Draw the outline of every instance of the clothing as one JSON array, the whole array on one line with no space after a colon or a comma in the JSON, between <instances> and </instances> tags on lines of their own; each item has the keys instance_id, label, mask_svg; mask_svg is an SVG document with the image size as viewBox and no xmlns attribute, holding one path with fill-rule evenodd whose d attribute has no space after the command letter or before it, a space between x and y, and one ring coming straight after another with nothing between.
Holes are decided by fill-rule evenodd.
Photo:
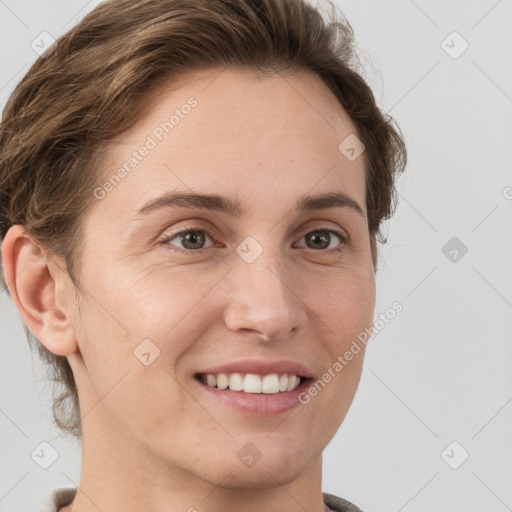
<instances>
[{"instance_id":1,"label":"clothing","mask_svg":"<svg viewBox=\"0 0 512 512\"><path fill-rule=\"evenodd\" d=\"M74 488L56 488L51 491L42 507L40 508L38 512L58 512L60 508L72 503L78 489ZM329 511L338 512L362 512L358 507L346 500L330 494L323 493L324 504L327 505Z\"/></svg>"},{"instance_id":2,"label":"clothing","mask_svg":"<svg viewBox=\"0 0 512 512\"><path fill-rule=\"evenodd\" d=\"M332 510L336 512L364 512L354 504L344 499L328 493L323 493L323 498L324 504Z\"/></svg>"}]
</instances>

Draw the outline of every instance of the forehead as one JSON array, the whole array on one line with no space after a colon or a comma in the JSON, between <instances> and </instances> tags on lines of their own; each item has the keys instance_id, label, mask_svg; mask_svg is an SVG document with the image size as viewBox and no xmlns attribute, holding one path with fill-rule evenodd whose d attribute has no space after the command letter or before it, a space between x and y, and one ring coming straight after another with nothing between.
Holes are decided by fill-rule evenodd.
<instances>
[{"instance_id":1,"label":"forehead","mask_svg":"<svg viewBox=\"0 0 512 512\"><path fill-rule=\"evenodd\" d=\"M259 192L267 196L275 190L274 200L283 198L288 192L294 198L307 192L323 192L333 189L346 191L363 203L365 195L364 154L352 162L340 152L339 145L347 136L358 133L355 126L325 83L313 72L301 72L294 75L285 74L265 75L232 69L195 71L161 82L153 88L139 121L116 139L105 160L102 185L122 167L126 170L101 203L123 211L123 216L131 214L155 195L170 190L247 194L257 196Z\"/></svg>"}]
</instances>

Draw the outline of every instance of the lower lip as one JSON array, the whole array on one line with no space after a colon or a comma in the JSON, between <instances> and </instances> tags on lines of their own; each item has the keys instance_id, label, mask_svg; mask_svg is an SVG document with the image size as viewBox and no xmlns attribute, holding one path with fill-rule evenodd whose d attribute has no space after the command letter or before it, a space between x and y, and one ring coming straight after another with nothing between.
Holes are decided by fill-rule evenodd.
<instances>
[{"instance_id":1,"label":"lower lip","mask_svg":"<svg viewBox=\"0 0 512 512\"><path fill-rule=\"evenodd\" d=\"M304 391L309 387L312 379L305 379L295 390L284 392L280 392L275 394L253 393L246 393L242 391L233 391L229 389L222 390L202 383L196 379L193 379L202 390L208 394L209 398L247 414L258 416L277 416L289 411L301 404L298 397Z\"/></svg>"}]
</instances>

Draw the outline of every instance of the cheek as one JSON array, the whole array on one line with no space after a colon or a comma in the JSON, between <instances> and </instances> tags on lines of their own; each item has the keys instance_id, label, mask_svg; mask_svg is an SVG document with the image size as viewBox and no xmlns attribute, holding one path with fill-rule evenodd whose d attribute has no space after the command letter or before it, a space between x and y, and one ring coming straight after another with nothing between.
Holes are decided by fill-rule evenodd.
<instances>
[{"instance_id":1,"label":"cheek","mask_svg":"<svg viewBox=\"0 0 512 512\"><path fill-rule=\"evenodd\" d=\"M114 271L90 284L102 305L99 309L92 304L94 310L93 315L108 325L111 332L129 333L132 343L147 338L155 338L155 343L170 335L173 330L180 329L183 324L191 323L190 317L200 311L199 303L214 285L218 277L207 272L199 274L197 268L191 265L190 269L176 268L163 269L161 264L144 268L142 272L140 268L132 270L128 267L118 272Z\"/></svg>"},{"instance_id":2,"label":"cheek","mask_svg":"<svg viewBox=\"0 0 512 512\"><path fill-rule=\"evenodd\" d=\"M188 295L187 301L169 300L175 297L176 290L164 293L161 289L152 290L148 287L140 288L134 284L122 290L118 288L115 293L108 292L108 287L102 289L102 299L96 288L97 295L93 298L89 296L82 306L79 345L84 364L83 385L87 398L81 406L86 410L91 410L94 415L106 415L101 421L113 417L133 434L142 438L156 425L168 426L172 418L164 411L170 411L179 417L187 417L182 413L186 408L187 395L180 392L181 386L176 381L174 367L180 356L186 353L198 335L192 323L180 320L197 300ZM142 351L138 351L140 359L133 353L144 345L151 361L147 366L143 362ZM178 421L174 420L177 428L186 428ZM101 408L95 405L101 401Z\"/></svg>"},{"instance_id":3,"label":"cheek","mask_svg":"<svg viewBox=\"0 0 512 512\"><path fill-rule=\"evenodd\" d=\"M316 279L314 283L309 284L304 293L306 298L305 302L314 312L313 318L318 317L318 326L325 337L324 342L328 341L329 348L332 355L337 357L359 334L372 326L375 303L375 282L373 274L357 270L344 269L325 278Z\"/></svg>"},{"instance_id":4,"label":"cheek","mask_svg":"<svg viewBox=\"0 0 512 512\"><path fill-rule=\"evenodd\" d=\"M198 267L188 269L181 269L174 271L154 273L135 282L131 288L126 294L127 299L133 306L134 311L127 315L126 321L132 325L133 332L139 339L150 338L160 347L163 358L173 365L178 359L194 347L195 342L200 339L219 313L209 301L208 293L215 287L221 276L213 272L199 272Z\"/></svg>"},{"instance_id":5,"label":"cheek","mask_svg":"<svg viewBox=\"0 0 512 512\"><path fill-rule=\"evenodd\" d=\"M344 271L332 276L322 287L311 287L307 303L312 304L312 308L318 320L316 324L318 331L319 354L323 353L322 363L323 373L318 378L323 382L317 384L317 390L314 398L319 417L325 417L322 433L326 442L330 440L343 420L354 398L360 379L366 346L373 321L375 301L375 283L373 273L345 269Z\"/></svg>"}]
</instances>

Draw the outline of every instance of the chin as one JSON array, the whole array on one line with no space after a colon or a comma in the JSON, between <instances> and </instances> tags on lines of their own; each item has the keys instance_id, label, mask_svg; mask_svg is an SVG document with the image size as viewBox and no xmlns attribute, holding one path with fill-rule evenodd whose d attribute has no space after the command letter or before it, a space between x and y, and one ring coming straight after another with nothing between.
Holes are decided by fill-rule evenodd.
<instances>
[{"instance_id":1,"label":"chin","mask_svg":"<svg viewBox=\"0 0 512 512\"><path fill-rule=\"evenodd\" d=\"M292 465L278 461L268 461L264 462L262 458L256 465L250 468L246 468L241 465L232 466L220 474L213 480L209 479L211 482L224 488L236 490L249 489L258 490L276 487L276 485L284 485L294 481L304 470L307 464L302 459L301 463Z\"/></svg>"},{"instance_id":2,"label":"chin","mask_svg":"<svg viewBox=\"0 0 512 512\"><path fill-rule=\"evenodd\" d=\"M235 452L219 454L214 463L210 466L216 473L215 483L229 489L262 489L274 487L278 484L284 485L294 480L305 471L317 454L304 440L295 442L291 439L274 439L270 441L267 433L259 435L255 434L237 438L237 448ZM224 462L224 469L218 466Z\"/></svg>"}]
</instances>

